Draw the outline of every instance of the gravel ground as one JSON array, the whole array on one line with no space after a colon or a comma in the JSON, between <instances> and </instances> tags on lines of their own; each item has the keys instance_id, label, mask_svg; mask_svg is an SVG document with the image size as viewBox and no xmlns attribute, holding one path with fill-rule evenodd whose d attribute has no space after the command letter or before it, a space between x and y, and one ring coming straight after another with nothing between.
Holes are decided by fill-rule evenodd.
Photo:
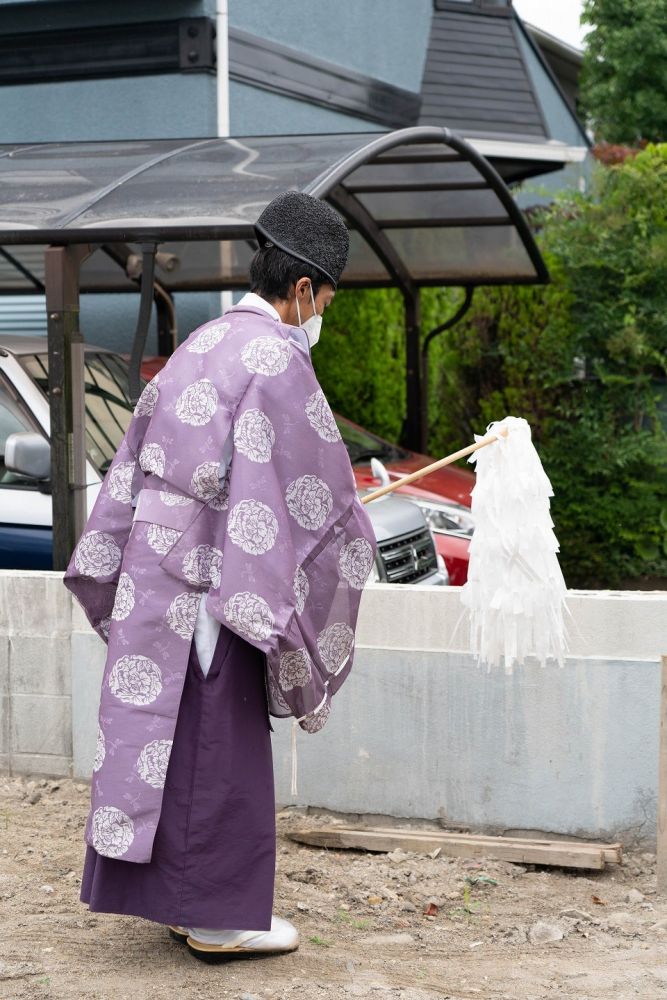
<instances>
[{"instance_id":1,"label":"gravel ground","mask_svg":"<svg viewBox=\"0 0 667 1000\"><path fill-rule=\"evenodd\" d=\"M286 839L285 832L303 825L331 824L332 819L285 808L280 814L275 912L294 920L301 932L301 949L288 956L210 966L193 959L184 947L170 940L164 927L139 919L89 913L78 900L83 847L81 837L88 801L88 786L70 781L21 780L0 776L0 998L11 1000L150 1000L154 998L256 1000L331 1000L348 996L426 1000L434 998L497 1000L659 1000L667 995L667 902L655 897L655 856L644 853L629 854L623 867L609 866L598 874L400 853L376 855L302 847Z\"/></svg>"}]
</instances>

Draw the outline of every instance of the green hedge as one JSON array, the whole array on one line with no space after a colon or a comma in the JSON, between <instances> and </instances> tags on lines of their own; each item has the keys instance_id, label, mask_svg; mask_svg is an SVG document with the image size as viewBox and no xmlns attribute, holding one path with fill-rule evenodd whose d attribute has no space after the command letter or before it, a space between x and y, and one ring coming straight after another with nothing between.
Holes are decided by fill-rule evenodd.
<instances>
[{"instance_id":1,"label":"green hedge","mask_svg":"<svg viewBox=\"0 0 667 1000\"><path fill-rule=\"evenodd\" d=\"M667 278L667 146L650 147L622 165L600 169L589 195L564 195L539 221L538 238L553 279L547 287L479 289L467 319L435 341L431 353L429 452L437 455L465 444L490 421L511 414L526 417L555 491L553 510L567 583L576 587L615 587L667 576ZM399 437L404 409L404 355L402 302L396 291L341 291L326 316L323 337L314 355L319 377L335 409L392 440ZM439 289L423 291L424 333L451 314L460 298L460 292Z\"/></svg>"},{"instance_id":2,"label":"green hedge","mask_svg":"<svg viewBox=\"0 0 667 1000\"><path fill-rule=\"evenodd\" d=\"M349 290L340 292L325 313L321 338L313 353L315 367L332 408L360 424L392 440L399 439L405 406L404 365L404 327L401 295L393 290L379 291Z\"/></svg>"}]
</instances>

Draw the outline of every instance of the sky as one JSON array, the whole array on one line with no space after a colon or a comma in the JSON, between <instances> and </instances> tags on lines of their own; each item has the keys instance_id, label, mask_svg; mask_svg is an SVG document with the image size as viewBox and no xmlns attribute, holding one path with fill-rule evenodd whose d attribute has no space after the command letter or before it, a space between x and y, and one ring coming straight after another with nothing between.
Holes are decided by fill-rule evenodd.
<instances>
[{"instance_id":1,"label":"sky","mask_svg":"<svg viewBox=\"0 0 667 1000\"><path fill-rule=\"evenodd\" d=\"M579 19L582 6L582 0L513 0L513 4L518 14L523 20L540 28L568 43L579 48L583 47L583 31L579 24Z\"/></svg>"}]
</instances>

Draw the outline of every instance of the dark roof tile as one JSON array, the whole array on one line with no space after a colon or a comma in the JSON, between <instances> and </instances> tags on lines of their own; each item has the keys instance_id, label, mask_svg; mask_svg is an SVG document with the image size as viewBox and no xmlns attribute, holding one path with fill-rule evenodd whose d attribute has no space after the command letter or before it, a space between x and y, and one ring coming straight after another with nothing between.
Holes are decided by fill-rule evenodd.
<instances>
[{"instance_id":1,"label":"dark roof tile","mask_svg":"<svg viewBox=\"0 0 667 1000\"><path fill-rule=\"evenodd\" d=\"M508 8L508 16L489 16L478 9L472 7L460 12L449 9L434 10L422 86L421 124L450 125L458 130L530 135L544 139L548 138L539 104L523 56L515 28L513 13Z\"/></svg>"}]
</instances>

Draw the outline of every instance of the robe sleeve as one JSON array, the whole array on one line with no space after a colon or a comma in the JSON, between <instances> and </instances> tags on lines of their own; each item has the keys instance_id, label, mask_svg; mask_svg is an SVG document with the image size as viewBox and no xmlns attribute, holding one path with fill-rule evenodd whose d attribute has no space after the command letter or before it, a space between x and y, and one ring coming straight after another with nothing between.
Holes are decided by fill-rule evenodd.
<instances>
[{"instance_id":1,"label":"robe sleeve","mask_svg":"<svg viewBox=\"0 0 667 1000\"><path fill-rule=\"evenodd\" d=\"M368 517L357 496L350 461L331 412L306 357L295 349L288 378L256 375L249 384L234 416L234 454L228 480L228 509L219 522L216 546L222 553L220 580L208 590L207 609L213 616L266 654L271 712L278 716L294 715L306 731L317 731L327 720L332 696L350 673L354 648L354 633L361 594L375 557L375 537Z\"/></svg>"},{"instance_id":2,"label":"robe sleeve","mask_svg":"<svg viewBox=\"0 0 667 1000\"><path fill-rule=\"evenodd\" d=\"M144 477L138 462L137 453L141 440L144 420L135 416L108 470L84 531L77 544L64 577L64 583L81 605L91 625L104 641L108 642L110 620L113 610L123 553L132 527L134 510L132 502L141 488Z\"/></svg>"}]
</instances>

